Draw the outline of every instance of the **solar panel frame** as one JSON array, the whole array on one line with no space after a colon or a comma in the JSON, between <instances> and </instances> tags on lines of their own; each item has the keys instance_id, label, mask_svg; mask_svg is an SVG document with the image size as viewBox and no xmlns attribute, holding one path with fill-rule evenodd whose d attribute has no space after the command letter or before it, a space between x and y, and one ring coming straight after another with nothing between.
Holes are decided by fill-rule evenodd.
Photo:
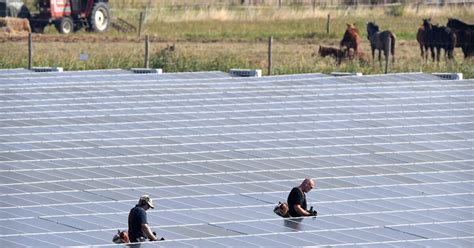
<instances>
[{"instance_id":1,"label":"solar panel frame","mask_svg":"<svg viewBox=\"0 0 474 248\"><path fill-rule=\"evenodd\" d=\"M29 244L64 245L95 245L115 247L110 240L116 229L125 229L128 212L140 194L151 194L158 208L148 213L152 228L167 238L163 246L189 246L194 245L231 246L236 244L289 246L318 244L335 246L353 244L393 246L403 244L416 246L423 243L434 245L472 244L471 233L462 231L471 226L472 194L472 154L473 80L446 81L429 74L415 73L335 78L320 74L294 75L253 78L231 78L225 73L214 72L140 75L119 69L90 72L36 73L8 74L0 78L0 87L10 90L1 93L0 121L1 159L0 180L0 221L26 224L33 237L21 240L24 230L2 229L0 239L7 244L25 246ZM288 191L308 175L317 178L316 190L308 195L309 204L316 205L321 214L316 220L306 219L297 225L288 225L271 211L277 201L285 201ZM58 224L74 228L66 233L57 232ZM432 234L427 241L415 235Z\"/></svg>"}]
</instances>

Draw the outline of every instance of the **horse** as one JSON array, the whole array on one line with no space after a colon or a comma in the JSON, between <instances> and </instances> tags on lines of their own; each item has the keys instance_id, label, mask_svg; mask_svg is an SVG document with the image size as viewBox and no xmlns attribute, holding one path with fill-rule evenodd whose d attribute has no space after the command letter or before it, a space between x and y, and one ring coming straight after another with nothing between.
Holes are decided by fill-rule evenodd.
<instances>
[{"instance_id":1,"label":"horse","mask_svg":"<svg viewBox=\"0 0 474 248\"><path fill-rule=\"evenodd\" d=\"M454 31L456 35L456 47L461 47L464 57L464 59L474 56L474 31L466 30L461 30L457 31Z\"/></svg>"},{"instance_id":2,"label":"horse","mask_svg":"<svg viewBox=\"0 0 474 248\"><path fill-rule=\"evenodd\" d=\"M320 46L318 51L318 55L322 57L330 56L335 58L338 65L341 63L343 59L351 59L355 58L359 60L361 62L363 62L367 64L369 63L369 58L367 54L361 51L353 57L352 57L348 55L346 50L344 49L329 47ZM313 52L313 56L317 55Z\"/></svg>"},{"instance_id":3,"label":"horse","mask_svg":"<svg viewBox=\"0 0 474 248\"><path fill-rule=\"evenodd\" d=\"M426 32L423 26L423 25L419 27L417 33L416 38L419 44L420 49L420 53L422 60L427 60L427 50L425 50L425 40Z\"/></svg>"},{"instance_id":4,"label":"horse","mask_svg":"<svg viewBox=\"0 0 474 248\"><path fill-rule=\"evenodd\" d=\"M468 24L461 21L457 19L452 18L448 18L448 21L446 26L450 28L455 32L456 36L456 42L455 47L461 47L465 59L471 56L474 56L474 25Z\"/></svg>"},{"instance_id":5,"label":"horse","mask_svg":"<svg viewBox=\"0 0 474 248\"><path fill-rule=\"evenodd\" d=\"M456 43L456 36L454 32L449 28L444 26L432 25L429 19L423 19L423 26L426 32L425 41L425 48L430 48L433 62L435 58L435 53L434 48L436 48L436 58L439 63L440 59L440 51L441 49L445 50L445 58L452 59L454 58L454 47Z\"/></svg>"},{"instance_id":6,"label":"horse","mask_svg":"<svg viewBox=\"0 0 474 248\"><path fill-rule=\"evenodd\" d=\"M389 54L389 49L387 46L389 40L391 41L390 46L390 52L392 56L392 64L395 60L395 52L396 36L392 32L388 30L380 32L379 30L379 26L372 22L368 22L367 25L367 31L368 35L367 37L370 42L372 55L372 61L374 61L375 49L377 49L379 53L378 58L381 67L381 50L383 50L386 58L388 58Z\"/></svg>"},{"instance_id":7,"label":"horse","mask_svg":"<svg viewBox=\"0 0 474 248\"><path fill-rule=\"evenodd\" d=\"M468 24L464 22L454 18L448 18L448 21L447 26L455 30L463 30L467 29L473 31L474 31L474 25Z\"/></svg>"},{"instance_id":8,"label":"horse","mask_svg":"<svg viewBox=\"0 0 474 248\"><path fill-rule=\"evenodd\" d=\"M346 55L346 51L343 49L338 48L330 47L319 46L318 55L322 57L330 56L335 58L338 65L339 64L340 64L342 60L345 56ZM313 56L315 55L314 53Z\"/></svg>"},{"instance_id":9,"label":"horse","mask_svg":"<svg viewBox=\"0 0 474 248\"><path fill-rule=\"evenodd\" d=\"M351 24L347 23L347 28L344 34L343 38L340 43L340 48L346 47L347 48L346 52L349 56L350 52L350 48L354 49L354 56L357 57L358 52L359 54L359 49L361 41L361 36L354 24Z\"/></svg>"}]
</instances>

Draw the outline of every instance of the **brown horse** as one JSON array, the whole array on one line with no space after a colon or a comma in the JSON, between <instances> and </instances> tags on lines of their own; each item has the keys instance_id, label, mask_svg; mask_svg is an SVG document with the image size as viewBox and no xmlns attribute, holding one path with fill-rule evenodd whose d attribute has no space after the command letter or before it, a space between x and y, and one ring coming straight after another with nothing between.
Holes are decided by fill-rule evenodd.
<instances>
[{"instance_id":1,"label":"brown horse","mask_svg":"<svg viewBox=\"0 0 474 248\"><path fill-rule=\"evenodd\" d=\"M343 38L340 43L340 48L346 47L347 48L346 52L349 56L349 52L351 48L354 49L354 57L357 57L358 54L361 41L361 36L354 24L351 24L347 23L347 28L344 34Z\"/></svg>"},{"instance_id":2,"label":"brown horse","mask_svg":"<svg viewBox=\"0 0 474 248\"><path fill-rule=\"evenodd\" d=\"M368 64L370 61L369 57L367 54L360 51L354 57L348 56L347 51L344 49L339 49L337 48L320 46L318 51L318 55L322 57L330 56L336 59L337 64L341 63L343 59L351 59L355 58L359 60L361 62ZM313 52L313 56L317 55Z\"/></svg>"},{"instance_id":3,"label":"brown horse","mask_svg":"<svg viewBox=\"0 0 474 248\"><path fill-rule=\"evenodd\" d=\"M345 50L332 47L329 47L319 46L318 55L322 57L330 56L336 59L337 64L340 64L342 59L345 57L346 52ZM313 55L315 55L314 53Z\"/></svg>"}]
</instances>

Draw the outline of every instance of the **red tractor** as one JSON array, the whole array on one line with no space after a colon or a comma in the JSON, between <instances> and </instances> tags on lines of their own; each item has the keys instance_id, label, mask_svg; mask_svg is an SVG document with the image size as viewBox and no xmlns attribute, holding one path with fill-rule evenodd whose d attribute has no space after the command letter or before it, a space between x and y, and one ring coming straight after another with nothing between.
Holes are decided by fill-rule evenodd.
<instances>
[{"instance_id":1,"label":"red tractor","mask_svg":"<svg viewBox=\"0 0 474 248\"><path fill-rule=\"evenodd\" d=\"M39 12L38 14L32 15L28 18L33 32L42 33L46 26L53 24L60 33L66 34L77 31L84 27L87 31L102 32L107 30L111 24L111 18L108 0L38 0L37 5Z\"/></svg>"}]
</instances>

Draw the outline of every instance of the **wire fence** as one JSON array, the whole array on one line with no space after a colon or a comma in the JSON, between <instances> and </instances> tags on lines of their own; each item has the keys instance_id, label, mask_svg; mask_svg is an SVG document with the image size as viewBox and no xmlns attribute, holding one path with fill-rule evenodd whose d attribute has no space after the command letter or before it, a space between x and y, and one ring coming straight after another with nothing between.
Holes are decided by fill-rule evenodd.
<instances>
[{"instance_id":1,"label":"wire fence","mask_svg":"<svg viewBox=\"0 0 474 248\"><path fill-rule=\"evenodd\" d=\"M410 4L417 4L438 5L442 6L452 4L473 4L474 0L421 0L417 1L405 0L114 0L109 3L115 8L130 8L145 7L152 8L175 7L197 7L210 6L214 7L218 6L223 7L238 7L255 6L284 7L288 6L301 7L310 6L314 7L325 6L332 6L345 5L356 6L361 5L372 6L377 5Z\"/></svg>"},{"instance_id":2,"label":"wire fence","mask_svg":"<svg viewBox=\"0 0 474 248\"><path fill-rule=\"evenodd\" d=\"M350 6L384 7L398 5L419 5L444 6L453 4L458 5L470 5L474 4L474 0L109 0L109 5L114 9L125 10L129 8L158 8L181 9L189 9L193 8L197 9L210 8L273 8L289 7L316 8L322 7L339 8L344 8ZM37 0L23 0L29 9L35 10L37 7Z\"/></svg>"},{"instance_id":3,"label":"wire fence","mask_svg":"<svg viewBox=\"0 0 474 248\"><path fill-rule=\"evenodd\" d=\"M118 6L133 6L137 5L154 7L152 6L168 6L191 5L212 5L235 6L295 6L318 5L338 5L343 4L347 5L364 4L379 4L396 3L407 2L402 0L117 0L113 2Z\"/></svg>"}]
</instances>

